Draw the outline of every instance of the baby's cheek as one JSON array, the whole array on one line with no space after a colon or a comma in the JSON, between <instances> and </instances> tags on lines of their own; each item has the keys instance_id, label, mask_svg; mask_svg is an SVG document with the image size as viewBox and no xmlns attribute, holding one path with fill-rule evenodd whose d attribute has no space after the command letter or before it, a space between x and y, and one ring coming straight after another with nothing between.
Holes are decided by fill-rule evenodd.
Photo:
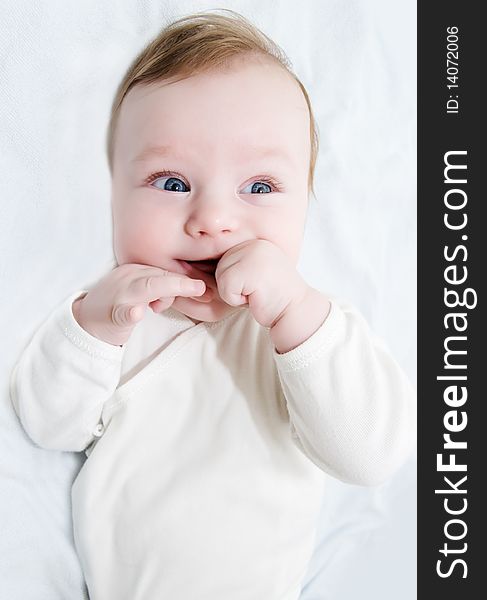
<instances>
[{"instance_id":1,"label":"baby's cheek","mask_svg":"<svg viewBox=\"0 0 487 600\"><path fill-rule=\"evenodd\" d=\"M270 241L276 245L289 257L293 264L297 264L300 255L304 232L306 217L306 210L298 202L296 206L286 206L278 213L270 216L274 218L267 218L265 224L266 230L261 237Z\"/></svg>"},{"instance_id":2,"label":"baby's cheek","mask_svg":"<svg viewBox=\"0 0 487 600\"><path fill-rule=\"evenodd\" d=\"M295 231L289 230L283 232L276 241L276 245L280 248L292 264L296 265L299 259L302 243L302 235L297 234Z\"/></svg>"},{"instance_id":3,"label":"baby's cheek","mask_svg":"<svg viewBox=\"0 0 487 600\"><path fill-rule=\"evenodd\" d=\"M171 245L167 239L167 235L157 227L157 223L151 222L138 218L134 218L132 222L127 221L122 224L116 225L114 229L114 248L119 264L129 263L146 264L168 269L171 262Z\"/></svg>"},{"instance_id":4,"label":"baby's cheek","mask_svg":"<svg viewBox=\"0 0 487 600\"><path fill-rule=\"evenodd\" d=\"M303 241L305 224L305 219L302 219L302 215L298 215L301 217L301 220L297 217L293 225L288 232L286 246L286 252L292 259L295 264L297 263L300 255Z\"/></svg>"},{"instance_id":5,"label":"baby's cheek","mask_svg":"<svg viewBox=\"0 0 487 600\"><path fill-rule=\"evenodd\" d=\"M147 264L162 267L164 262L162 254L158 248L145 236L131 233L125 237L121 237L117 240L116 249L116 253L119 264L128 263Z\"/></svg>"}]
</instances>

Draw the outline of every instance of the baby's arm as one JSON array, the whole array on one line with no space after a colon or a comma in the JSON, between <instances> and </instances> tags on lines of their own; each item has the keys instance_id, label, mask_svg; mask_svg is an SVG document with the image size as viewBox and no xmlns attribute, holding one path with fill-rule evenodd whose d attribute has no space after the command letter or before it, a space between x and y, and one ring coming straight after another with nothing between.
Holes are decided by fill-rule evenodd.
<instances>
[{"instance_id":1,"label":"baby's arm","mask_svg":"<svg viewBox=\"0 0 487 600\"><path fill-rule=\"evenodd\" d=\"M402 370L381 342L373 336L362 316L351 307L332 300L330 312L321 327L307 340L289 352L281 354L274 350L274 356L291 421L291 427L297 445L312 461L329 474L345 482L363 485L375 485L384 481L405 461L414 444L416 421L416 406L414 390Z\"/></svg>"},{"instance_id":2,"label":"baby's arm","mask_svg":"<svg viewBox=\"0 0 487 600\"><path fill-rule=\"evenodd\" d=\"M201 296L205 291L204 283L180 274L149 266L130 263L118 266L102 277L89 291L77 292L56 309L36 333L13 369L10 388L13 405L27 433L38 445L48 449L71 451L82 451L92 442L103 425L100 421L104 404L113 394L120 380L123 348L138 321L142 319L148 305L157 313L171 306L177 296Z\"/></svg>"},{"instance_id":3,"label":"baby's arm","mask_svg":"<svg viewBox=\"0 0 487 600\"><path fill-rule=\"evenodd\" d=\"M114 392L120 380L123 348L102 341L87 333L75 320L72 310L73 301L87 291L77 291L56 308L36 332L15 365L10 378L10 395L15 410L29 437L38 445L47 449L70 451L83 451L94 440L104 404Z\"/></svg>"}]
</instances>

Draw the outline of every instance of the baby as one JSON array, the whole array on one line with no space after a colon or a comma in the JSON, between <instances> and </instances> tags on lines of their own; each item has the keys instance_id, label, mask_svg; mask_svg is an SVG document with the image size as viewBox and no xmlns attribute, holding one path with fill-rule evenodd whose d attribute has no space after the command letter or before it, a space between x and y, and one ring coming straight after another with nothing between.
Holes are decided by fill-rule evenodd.
<instances>
[{"instance_id":1,"label":"baby","mask_svg":"<svg viewBox=\"0 0 487 600\"><path fill-rule=\"evenodd\" d=\"M346 482L370 486L382 482L405 460L414 442L415 396L405 375L354 308L309 286L296 270L317 154L317 137L309 97L277 46L239 15L206 13L184 18L165 28L135 59L116 93L108 135L108 156L112 180L113 234L117 266L90 288L73 293L51 313L26 348L11 376L12 402L27 433L40 447L65 451L84 451L88 457L72 487L74 537L91 600L297 600L314 544L326 473Z\"/></svg>"}]
</instances>

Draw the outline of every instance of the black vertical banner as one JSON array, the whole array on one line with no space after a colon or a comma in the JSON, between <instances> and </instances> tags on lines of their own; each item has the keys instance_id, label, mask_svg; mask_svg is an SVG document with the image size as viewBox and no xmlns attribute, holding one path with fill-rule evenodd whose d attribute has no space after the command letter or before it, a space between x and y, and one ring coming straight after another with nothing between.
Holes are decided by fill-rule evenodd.
<instances>
[{"instance_id":1,"label":"black vertical banner","mask_svg":"<svg viewBox=\"0 0 487 600\"><path fill-rule=\"evenodd\" d=\"M487 460L486 393L481 376L487 372L485 301L485 280L487 276L487 162L484 147L487 131L485 115L487 102L482 92L485 80L485 21L481 17L480 2L418 2L418 419L418 596L419 600L435 598L471 600L485 595L486 518L487 506L487 470L484 465Z\"/></svg>"}]
</instances>

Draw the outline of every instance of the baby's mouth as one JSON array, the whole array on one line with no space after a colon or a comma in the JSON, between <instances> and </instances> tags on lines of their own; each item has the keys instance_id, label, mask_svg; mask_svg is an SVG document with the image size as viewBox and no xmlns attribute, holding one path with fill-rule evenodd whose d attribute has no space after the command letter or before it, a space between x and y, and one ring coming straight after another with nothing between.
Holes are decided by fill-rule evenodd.
<instances>
[{"instance_id":1,"label":"baby's mouth","mask_svg":"<svg viewBox=\"0 0 487 600\"><path fill-rule=\"evenodd\" d=\"M210 259L198 260L180 260L184 268L195 269L204 272L214 276L219 261L221 257L220 255L219 257Z\"/></svg>"},{"instance_id":2,"label":"baby's mouth","mask_svg":"<svg viewBox=\"0 0 487 600\"><path fill-rule=\"evenodd\" d=\"M201 296L191 297L196 301L205 303L210 302L217 296L217 287L215 277L215 273L220 257L217 258L193 261L194 260L185 260L179 259L179 262L188 276L194 279L202 279L206 285L206 292Z\"/></svg>"},{"instance_id":3,"label":"baby's mouth","mask_svg":"<svg viewBox=\"0 0 487 600\"><path fill-rule=\"evenodd\" d=\"M218 264L219 259L206 259L208 260L192 261L181 261L195 268L200 270L214 275Z\"/></svg>"}]
</instances>

